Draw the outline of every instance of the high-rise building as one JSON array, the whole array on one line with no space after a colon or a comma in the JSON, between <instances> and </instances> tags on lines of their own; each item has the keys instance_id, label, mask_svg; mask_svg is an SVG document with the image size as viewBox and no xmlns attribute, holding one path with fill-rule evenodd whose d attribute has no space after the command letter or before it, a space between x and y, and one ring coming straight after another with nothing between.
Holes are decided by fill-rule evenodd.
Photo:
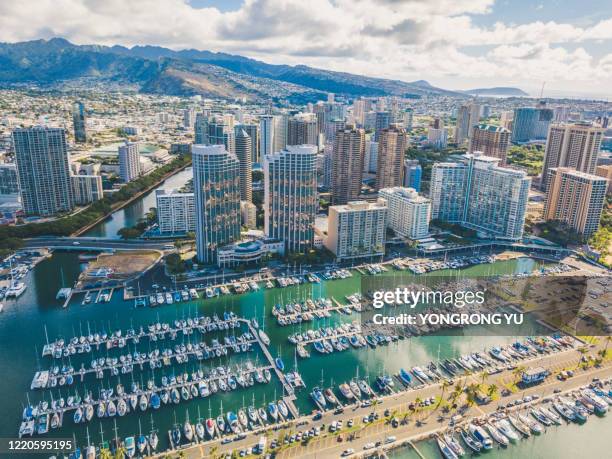
<instances>
[{"instance_id":1,"label":"high-rise building","mask_svg":"<svg viewBox=\"0 0 612 459\"><path fill-rule=\"evenodd\" d=\"M5 202L14 202L19 200L19 182L16 165L13 163L0 163L0 203Z\"/></svg>"},{"instance_id":2,"label":"high-rise building","mask_svg":"<svg viewBox=\"0 0 612 459\"><path fill-rule=\"evenodd\" d=\"M187 129L191 129L194 127L195 117L195 111L192 107L187 109L182 110L183 122L183 127Z\"/></svg>"},{"instance_id":3,"label":"high-rise building","mask_svg":"<svg viewBox=\"0 0 612 459\"><path fill-rule=\"evenodd\" d=\"M387 204L382 198L373 203L365 201L353 201L344 205L330 206L328 220L328 233L324 243L327 249L331 251L339 261L362 258L379 257L383 256L385 252L385 240L387 221Z\"/></svg>"},{"instance_id":4,"label":"high-rise building","mask_svg":"<svg viewBox=\"0 0 612 459\"><path fill-rule=\"evenodd\" d=\"M260 163L261 161L260 154L259 125L255 124L242 124L235 127L235 135L237 138L237 131L242 128L247 133L251 140L252 163Z\"/></svg>"},{"instance_id":5,"label":"high-rise building","mask_svg":"<svg viewBox=\"0 0 612 459\"><path fill-rule=\"evenodd\" d=\"M460 106L457 112L457 119L455 131L455 140L458 145L461 145L471 137L472 127L479 123L480 117L480 105L476 103L471 103L469 104L465 104Z\"/></svg>"},{"instance_id":6,"label":"high-rise building","mask_svg":"<svg viewBox=\"0 0 612 459\"><path fill-rule=\"evenodd\" d=\"M251 202L241 201L240 205L241 213L241 217L242 225L250 229L256 229L256 223L257 209L256 205Z\"/></svg>"},{"instance_id":7,"label":"high-rise building","mask_svg":"<svg viewBox=\"0 0 612 459\"><path fill-rule=\"evenodd\" d=\"M356 200L360 194L363 175L363 165L365 153L365 131L362 129L346 129L337 132L334 143L332 161L332 184L331 188L332 200L333 205L345 204L350 201Z\"/></svg>"},{"instance_id":8,"label":"high-rise building","mask_svg":"<svg viewBox=\"0 0 612 459\"><path fill-rule=\"evenodd\" d=\"M608 182L607 195L612 194L612 165L601 165L596 167L595 175L602 177L608 180Z\"/></svg>"},{"instance_id":9,"label":"high-rise building","mask_svg":"<svg viewBox=\"0 0 612 459\"><path fill-rule=\"evenodd\" d=\"M371 173L375 174L377 170L378 152L378 143L372 140L368 141L366 136L366 152L364 162L364 172Z\"/></svg>"},{"instance_id":10,"label":"high-rise building","mask_svg":"<svg viewBox=\"0 0 612 459\"><path fill-rule=\"evenodd\" d=\"M550 168L548 172L548 181L549 185L543 217L547 220L559 220L564 222L579 233L587 237L591 236L598 229L608 184L608 179L568 168Z\"/></svg>"},{"instance_id":11,"label":"high-rise building","mask_svg":"<svg viewBox=\"0 0 612 459\"><path fill-rule=\"evenodd\" d=\"M288 133L286 145L318 145L318 134L317 121L315 116L310 117L309 114L302 114L302 116L292 118L288 120Z\"/></svg>"},{"instance_id":12,"label":"high-rise building","mask_svg":"<svg viewBox=\"0 0 612 459\"><path fill-rule=\"evenodd\" d=\"M156 199L157 217L159 229L162 234L181 234L196 231L196 213L194 193L184 193L173 190L167 191L159 188L156 192Z\"/></svg>"},{"instance_id":13,"label":"high-rise building","mask_svg":"<svg viewBox=\"0 0 612 459\"><path fill-rule=\"evenodd\" d=\"M548 182L548 170L557 167L567 167L590 174L594 174L605 129L586 123L576 123L574 124L554 124L550 126L546 143L542 180L542 188L546 191Z\"/></svg>"},{"instance_id":14,"label":"high-rise building","mask_svg":"<svg viewBox=\"0 0 612 459\"><path fill-rule=\"evenodd\" d=\"M240 200L243 201L252 202L252 149L251 151L252 142L246 131L243 129L239 129L236 138L235 150L240 166Z\"/></svg>"},{"instance_id":15,"label":"high-rise building","mask_svg":"<svg viewBox=\"0 0 612 459\"><path fill-rule=\"evenodd\" d=\"M273 152L277 152L283 150L288 144L288 123L289 117L285 113L280 115L275 115L273 119L274 127Z\"/></svg>"},{"instance_id":16,"label":"high-rise building","mask_svg":"<svg viewBox=\"0 0 612 459\"><path fill-rule=\"evenodd\" d=\"M388 211L387 218L387 226L393 230L397 235L413 239L420 239L426 237L429 232L429 222L431 218L431 203L430 199L420 196L417 191L411 188L401 187L393 187L379 190L379 196L387 202Z\"/></svg>"},{"instance_id":17,"label":"high-rise building","mask_svg":"<svg viewBox=\"0 0 612 459\"><path fill-rule=\"evenodd\" d=\"M84 104L81 102L75 102L72 107L72 111L74 130L75 142L80 143L84 143L87 141L86 124L86 117Z\"/></svg>"},{"instance_id":18,"label":"high-rise building","mask_svg":"<svg viewBox=\"0 0 612 459\"><path fill-rule=\"evenodd\" d=\"M371 102L369 99L365 99L361 98L354 101L353 106L353 117L359 128L360 127L364 127L365 123L365 114L371 110Z\"/></svg>"},{"instance_id":19,"label":"high-rise building","mask_svg":"<svg viewBox=\"0 0 612 459\"><path fill-rule=\"evenodd\" d=\"M343 130L347 127L344 119L335 119L325 123L325 141L333 143L335 141L336 133L341 130Z\"/></svg>"},{"instance_id":20,"label":"high-rise building","mask_svg":"<svg viewBox=\"0 0 612 459\"><path fill-rule=\"evenodd\" d=\"M530 184L530 180L525 172L498 166L499 158L487 157L476 153L465 155L462 163L434 163L430 185L430 197L432 201L432 218L460 224L493 237L504 239L517 240L522 237Z\"/></svg>"},{"instance_id":21,"label":"high-rise building","mask_svg":"<svg viewBox=\"0 0 612 459\"><path fill-rule=\"evenodd\" d=\"M13 131L12 136L23 208L27 215L50 216L63 212L69 212L74 208L70 175L70 171L65 130L61 128L35 127L31 128L20 128Z\"/></svg>"},{"instance_id":22,"label":"high-rise building","mask_svg":"<svg viewBox=\"0 0 612 459\"><path fill-rule=\"evenodd\" d=\"M427 139L429 144L435 149L443 149L447 147L448 143L448 133L447 129L443 127L441 128L429 127L427 135Z\"/></svg>"},{"instance_id":23,"label":"high-rise building","mask_svg":"<svg viewBox=\"0 0 612 459\"><path fill-rule=\"evenodd\" d=\"M264 160L264 198L265 232L266 236L283 241L287 252L303 252L312 246L314 239L314 222L318 204L316 181L316 147L311 145L289 146L286 149L268 156Z\"/></svg>"},{"instance_id":24,"label":"high-rise building","mask_svg":"<svg viewBox=\"0 0 612 459\"><path fill-rule=\"evenodd\" d=\"M379 111L375 113L375 123L374 127L375 133L375 140L380 142L380 134L383 129L387 129L390 125L392 120L392 116L391 112L387 111Z\"/></svg>"},{"instance_id":25,"label":"high-rise building","mask_svg":"<svg viewBox=\"0 0 612 459\"><path fill-rule=\"evenodd\" d=\"M376 189L393 187L402 185L403 171L403 164L405 152L408 145L408 138L405 130L395 126L381 130L379 136L377 156L376 185Z\"/></svg>"},{"instance_id":26,"label":"high-rise building","mask_svg":"<svg viewBox=\"0 0 612 459\"><path fill-rule=\"evenodd\" d=\"M136 142L130 142L126 141L124 144L119 146L118 151L120 174L120 179L125 183L132 181L140 176L142 170L140 161L139 144Z\"/></svg>"},{"instance_id":27,"label":"high-rise building","mask_svg":"<svg viewBox=\"0 0 612 459\"><path fill-rule=\"evenodd\" d=\"M501 164L505 164L511 135L510 131L505 128L498 126L483 124L477 124L473 129L469 144L468 152L472 153L477 151L481 152L486 156L500 158Z\"/></svg>"},{"instance_id":28,"label":"high-rise building","mask_svg":"<svg viewBox=\"0 0 612 459\"><path fill-rule=\"evenodd\" d=\"M537 140L545 140L547 136L548 128L554 117L553 110L542 107L522 107L514 110L514 116L512 124L512 142L527 142Z\"/></svg>"},{"instance_id":29,"label":"high-rise building","mask_svg":"<svg viewBox=\"0 0 612 459\"><path fill-rule=\"evenodd\" d=\"M264 157L273 153L274 153L274 117L271 115L265 115L260 117L260 122L259 126L260 130L260 159L262 162Z\"/></svg>"},{"instance_id":30,"label":"high-rise building","mask_svg":"<svg viewBox=\"0 0 612 459\"><path fill-rule=\"evenodd\" d=\"M73 175L71 178L74 205L86 205L101 199L103 198L102 177L98 175Z\"/></svg>"},{"instance_id":31,"label":"high-rise building","mask_svg":"<svg viewBox=\"0 0 612 459\"><path fill-rule=\"evenodd\" d=\"M319 102L313 105L313 110L312 112L316 118L317 122L317 127L318 133L322 133L325 129L326 115L326 104L322 103L323 102Z\"/></svg>"},{"instance_id":32,"label":"high-rise building","mask_svg":"<svg viewBox=\"0 0 612 459\"><path fill-rule=\"evenodd\" d=\"M196 236L197 258L202 263L216 263L216 252L218 248L239 240L241 220L240 209L240 183L239 162L235 155L226 151L223 145L194 145L192 149L193 161L194 189L196 212Z\"/></svg>"},{"instance_id":33,"label":"high-rise building","mask_svg":"<svg viewBox=\"0 0 612 459\"><path fill-rule=\"evenodd\" d=\"M227 152L235 153L235 141L234 130L230 123L224 117L219 116L215 117L207 117L203 119L198 119L196 123L196 143L204 145L224 145Z\"/></svg>"},{"instance_id":34,"label":"high-rise building","mask_svg":"<svg viewBox=\"0 0 612 459\"><path fill-rule=\"evenodd\" d=\"M401 122L403 126L408 132L412 131L413 125L413 115L414 113L412 108L407 108L403 111L402 115L402 119Z\"/></svg>"},{"instance_id":35,"label":"high-rise building","mask_svg":"<svg viewBox=\"0 0 612 459\"><path fill-rule=\"evenodd\" d=\"M407 188L411 188L419 192L421 188L422 168L418 160L413 160L406 159L404 162L404 179L403 186Z\"/></svg>"},{"instance_id":36,"label":"high-rise building","mask_svg":"<svg viewBox=\"0 0 612 459\"><path fill-rule=\"evenodd\" d=\"M333 150L334 146L330 143L326 143L324 146L323 157L323 169L322 173L323 177L323 186L327 188L327 189L331 189L332 185L333 171Z\"/></svg>"},{"instance_id":37,"label":"high-rise building","mask_svg":"<svg viewBox=\"0 0 612 459\"><path fill-rule=\"evenodd\" d=\"M196 116L194 126L194 132L195 144L206 144L205 140L208 136L208 115L204 113L197 113Z\"/></svg>"}]
</instances>

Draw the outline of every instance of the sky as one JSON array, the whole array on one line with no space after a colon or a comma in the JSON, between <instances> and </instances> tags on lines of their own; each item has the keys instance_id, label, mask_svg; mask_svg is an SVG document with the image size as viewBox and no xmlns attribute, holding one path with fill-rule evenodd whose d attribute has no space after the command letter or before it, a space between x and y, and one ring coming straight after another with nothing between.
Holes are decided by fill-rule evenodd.
<instances>
[{"instance_id":1,"label":"sky","mask_svg":"<svg viewBox=\"0 0 612 459\"><path fill-rule=\"evenodd\" d=\"M434 85L450 89L465 89L496 86L515 86L537 96L544 84L544 96L593 96L612 99L612 0L239 0L23 0L19 2L0 1L0 41L13 42L43 38L62 37L78 44L160 45L175 49L191 48L243 55L275 64L304 64L326 69L408 81L424 79Z\"/></svg>"}]
</instances>

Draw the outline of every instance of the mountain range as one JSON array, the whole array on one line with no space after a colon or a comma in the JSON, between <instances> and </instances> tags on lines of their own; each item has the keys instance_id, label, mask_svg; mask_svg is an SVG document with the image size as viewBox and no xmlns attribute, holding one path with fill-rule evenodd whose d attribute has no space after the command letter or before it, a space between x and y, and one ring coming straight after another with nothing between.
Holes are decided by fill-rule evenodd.
<instances>
[{"instance_id":1,"label":"mountain range","mask_svg":"<svg viewBox=\"0 0 612 459\"><path fill-rule=\"evenodd\" d=\"M435 87L423 80L408 82L319 69L303 65L274 65L242 56L191 49L178 51L156 46L137 46L130 48L121 46L75 45L62 38L14 43L0 43L0 86L33 85L45 87L83 87L98 83L130 87L144 93L186 96L198 94L210 98L244 98L257 101L274 101L283 99L302 103L323 98L325 93L331 92L351 97L396 95L411 98L418 98L425 95L466 96L462 93Z\"/></svg>"}]
</instances>

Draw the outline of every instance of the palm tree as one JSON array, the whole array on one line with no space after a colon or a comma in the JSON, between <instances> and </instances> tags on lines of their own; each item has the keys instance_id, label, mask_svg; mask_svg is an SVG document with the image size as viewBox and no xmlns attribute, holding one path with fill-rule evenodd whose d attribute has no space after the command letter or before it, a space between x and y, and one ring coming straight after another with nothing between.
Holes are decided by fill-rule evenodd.
<instances>
[{"instance_id":1,"label":"palm tree","mask_svg":"<svg viewBox=\"0 0 612 459\"><path fill-rule=\"evenodd\" d=\"M526 368L525 366L521 365L519 365L514 369L512 373L517 380L515 383L518 382L519 379L522 378L522 374L525 372Z\"/></svg>"},{"instance_id":2,"label":"palm tree","mask_svg":"<svg viewBox=\"0 0 612 459\"><path fill-rule=\"evenodd\" d=\"M496 394L498 391L499 390L497 385L493 384L491 384L488 389L487 394L488 392L488 396L492 398L494 394Z\"/></svg>"},{"instance_id":3,"label":"palm tree","mask_svg":"<svg viewBox=\"0 0 612 459\"><path fill-rule=\"evenodd\" d=\"M442 383L441 385L442 391L439 402L437 403L436 408L436 409L440 406L444 399L444 395L447 388L451 386L451 383L447 380L445 379Z\"/></svg>"},{"instance_id":4,"label":"palm tree","mask_svg":"<svg viewBox=\"0 0 612 459\"><path fill-rule=\"evenodd\" d=\"M603 352L602 357L606 358L604 357L607 355L607 351L609 343L612 342L612 336L608 336L605 338L606 342Z\"/></svg>"}]
</instances>

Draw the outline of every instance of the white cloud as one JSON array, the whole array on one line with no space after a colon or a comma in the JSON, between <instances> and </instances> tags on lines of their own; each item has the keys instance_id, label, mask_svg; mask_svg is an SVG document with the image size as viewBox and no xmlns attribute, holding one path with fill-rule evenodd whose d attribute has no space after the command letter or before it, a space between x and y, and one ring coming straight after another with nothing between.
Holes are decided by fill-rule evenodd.
<instances>
[{"instance_id":1,"label":"white cloud","mask_svg":"<svg viewBox=\"0 0 612 459\"><path fill-rule=\"evenodd\" d=\"M194 9L182 0L105 0L39 0L34 2L0 2L0 40L10 42L61 36L77 43L120 44L126 45L153 44L175 48L194 48L243 54L275 63L306 64L332 69L408 80L424 78L451 87L464 87L483 82L499 83L514 82L533 86L545 79L570 88L575 81L592 81L592 86L611 87L612 53L598 60L591 57L588 51L590 41L612 41L612 18L605 18L593 25L581 27L552 21L511 24L501 20L489 27L475 26L473 17L491 13L495 0L257 0L246 0L238 11L222 12L215 8ZM486 49L476 57L470 49Z\"/></svg>"}]
</instances>

